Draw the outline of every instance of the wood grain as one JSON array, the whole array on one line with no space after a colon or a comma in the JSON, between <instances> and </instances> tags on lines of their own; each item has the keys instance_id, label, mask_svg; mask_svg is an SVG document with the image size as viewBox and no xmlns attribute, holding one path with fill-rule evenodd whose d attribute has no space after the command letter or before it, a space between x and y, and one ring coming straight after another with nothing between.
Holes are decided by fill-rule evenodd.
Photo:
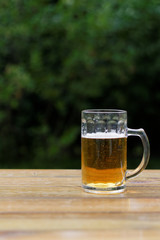
<instances>
[{"instance_id":1,"label":"wood grain","mask_svg":"<svg viewBox=\"0 0 160 240\"><path fill-rule=\"evenodd\" d=\"M40 239L88 239L137 239L141 240L146 239L160 239L160 170L146 170L137 177L127 182L127 189L124 193L113 195L98 195L85 193L81 187L81 170L0 170L0 239Z\"/></svg>"}]
</instances>

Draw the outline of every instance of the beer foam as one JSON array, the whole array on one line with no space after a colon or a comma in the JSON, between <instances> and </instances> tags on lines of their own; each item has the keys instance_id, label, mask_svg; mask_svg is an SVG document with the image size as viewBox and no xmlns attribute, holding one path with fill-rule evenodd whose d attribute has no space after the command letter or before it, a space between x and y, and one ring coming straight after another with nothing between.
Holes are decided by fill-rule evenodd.
<instances>
[{"instance_id":1,"label":"beer foam","mask_svg":"<svg viewBox=\"0 0 160 240\"><path fill-rule=\"evenodd\" d=\"M108 133L104 132L105 133L101 132L96 132L98 133L87 133L86 135L82 135L83 138L87 138L98 139L108 139L123 138L127 136L123 133L124 134L122 134L114 132L106 132Z\"/></svg>"}]
</instances>

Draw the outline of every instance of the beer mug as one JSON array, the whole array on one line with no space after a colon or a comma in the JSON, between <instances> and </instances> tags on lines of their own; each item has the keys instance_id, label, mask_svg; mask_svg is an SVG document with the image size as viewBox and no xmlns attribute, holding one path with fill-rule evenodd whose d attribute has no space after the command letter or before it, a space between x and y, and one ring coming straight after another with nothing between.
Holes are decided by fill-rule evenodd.
<instances>
[{"instance_id":1,"label":"beer mug","mask_svg":"<svg viewBox=\"0 0 160 240\"><path fill-rule=\"evenodd\" d=\"M82 186L86 192L97 193L119 193L124 191L126 186L126 180L136 176L144 169L145 169L148 163L150 154L150 150L149 141L145 132L142 128L138 129L131 129L127 127L127 112L123 110L98 109L82 110L81 129L81 157L82 179ZM127 171L127 136L138 136L141 138L143 146L143 155L142 160L140 164L136 169L131 171Z\"/></svg>"}]
</instances>

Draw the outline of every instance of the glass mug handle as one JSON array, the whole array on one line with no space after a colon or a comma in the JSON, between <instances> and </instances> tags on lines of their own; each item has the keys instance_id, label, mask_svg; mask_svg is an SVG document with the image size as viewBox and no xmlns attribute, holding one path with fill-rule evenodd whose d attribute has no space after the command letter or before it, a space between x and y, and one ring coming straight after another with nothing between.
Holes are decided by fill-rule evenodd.
<instances>
[{"instance_id":1,"label":"glass mug handle","mask_svg":"<svg viewBox=\"0 0 160 240\"><path fill-rule=\"evenodd\" d=\"M141 138L143 146L143 156L141 162L138 167L134 170L126 173L126 180L127 180L136 176L145 169L149 161L150 153L150 147L148 138L145 132L142 128L138 129L135 129L127 128L127 135L130 136L137 136Z\"/></svg>"}]
</instances>

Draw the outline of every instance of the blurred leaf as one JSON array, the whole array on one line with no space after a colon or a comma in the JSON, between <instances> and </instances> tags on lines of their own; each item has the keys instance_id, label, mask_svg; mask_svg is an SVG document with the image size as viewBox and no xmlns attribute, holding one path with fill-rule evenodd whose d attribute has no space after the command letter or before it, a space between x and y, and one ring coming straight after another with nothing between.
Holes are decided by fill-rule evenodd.
<instances>
[{"instance_id":1,"label":"blurred leaf","mask_svg":"<svg viewBox=\"0 0 160 240\"><path fill-rule=\"evenodd\" d=\"M155 0L146 1L130 0L119 1L115 0L88 1L84 0L79 1L73 0L47 1L41 0L37 1L33 0L0 0L0 118L0 150L1 168L74 168L80 167L80 110L87 108L120 108L128 110L128 124L134 128L143 127L148 134L151 141L154 156L159 156L157 136L159 134L160 102L159 92L160 58L160 30L159 26L160 18L160 6L159 1ZM132 147L127 151L132 154L131 158L138 155L133 155ZM135 143L133 147L138 154L139 149ZM150 166L156 166L155 161Z\"/></svg>"}]
</instances>

